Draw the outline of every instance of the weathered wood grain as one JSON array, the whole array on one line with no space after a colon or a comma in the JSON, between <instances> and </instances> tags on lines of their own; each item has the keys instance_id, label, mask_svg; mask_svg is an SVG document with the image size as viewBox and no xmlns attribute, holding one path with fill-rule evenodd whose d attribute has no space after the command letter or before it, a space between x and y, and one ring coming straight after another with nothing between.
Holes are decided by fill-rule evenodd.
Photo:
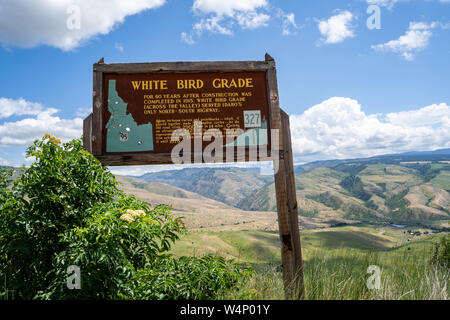
<instances>
[{"instance_id":1,"label":"weathered wood grain","mask_svg":"<svg viewBox=\"0 0 450 320\"><path fill-rule=\"evenodd\" d=\"M84 119L83 124L83 145L86 150L91 153L92 153L92 112L88 117Z\"/></svg>"},{"instance_id":2,"label":"weathered wood grain","mask_svg":"<svg viewBox=\"0 0 450 320\"><path fill-rule=\"evenodd\" d=\"M270 55L266 54L266 62L270 63L270 68L267 72L268 93L271 117L271 126L272 130L279 130L279 140L278 149L279 159L274 161L274 168L276 168L275 177L275 185L277 204L279 231L281 243L281 253L283 268L283 278L286 298L290 299L294 297L293 291L294 277L294 243L292 233L291 222L288 204L288 193L286 164L284 160L285 156L285 141L284 136L286 133L282 130L281 115L278 95L278 91L275 60ZM276 148L276 143L272 142L274 148Z\"/></svg>"},{"instance_id":3,"label":"weathered wood grain","mask_svg":"<svg viewBox=\"0 0 450 320\"><path fill-rule=\"evenodd\" d=\"M205 62L171 62L139 63L128 63L124 64L120 63L111 63L113 64L100 63L94 64L94 71L105 73L170 73L215 72L267 71L271 65L264 61L228 61L224 62L220 61L207 61Z\"/></svg>"},{"instance_id":4,"label":"weathered wood grain","mask_svg":"<svg viewBox=\"0 0 450 320\"><path fill-rule=\"evenodd\" d=\"M92 125L92 134L91 138L92 142L92 154L96 156L103 154L103 90L103 72L95 71L94 67L93 78L93 102Z\"/></svg>"},{"instance_id":5,"label":"weathered wood grain","mask_svg":"<svg viewBox=\"0 0 450 320\"><path fill-rule=\"evenodd\" d=\"M126 155L116 154L98 155L96 156L104 166L113 166L136 165L144 165L167 164L173 164L171 153L127 153ZM225 152L222 159L214 163L239 162L260 161L267 161L271 157L271 153L269 151L266 158L259 155L255 158L249 152L245 152L241 158L238 154L233 154L233 158L229 159L226 158ZM202 154L191 153L191 163L198 163L194 160L197 160L204 155ZM204 161L201 163L213 163L212 161Z\"/></svg>"},{"instance_id":6,"label":"weathered wood grain","mask_svg":"<svg viewBox=\"0 0 450 320\"><path fill-rule=\"evenodd\" d=\"M298 207L296 195L295 176L294 171L292 145L291 140L289 116L281 109L281 115L284 145L284 158L286 174L287 197L288 201L287 205L290 218L290 224L294 250L294 256L293 267L294 273L293 278L293 295L295 299L302 299L304 290L303 271L303 262L302 257L300 237L298 215Z\"/></svg>"}]
</instances>

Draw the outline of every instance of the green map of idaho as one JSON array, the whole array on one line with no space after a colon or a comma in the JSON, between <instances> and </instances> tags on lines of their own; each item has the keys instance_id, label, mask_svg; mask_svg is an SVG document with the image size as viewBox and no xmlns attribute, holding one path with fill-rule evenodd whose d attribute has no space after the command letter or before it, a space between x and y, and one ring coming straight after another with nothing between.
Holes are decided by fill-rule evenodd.
<instances>
[{"instance_id":1,"label":"green map of idaho","mask_svg":"<svg viewBox=\"0 0 450 320\"><path fill-rule=\"evenodd\" d=\"M109 80L108 87L108 109L111 114L111 116L106 126L107 131L106 146L106 152L127 152L152 151L154 147L153 144L153 138L152 125L151 123L140 125L137 124L131 114L126 114L127 110L127 105L119 96L116 89L116 80Z\"/></svg>"}]
</instances>

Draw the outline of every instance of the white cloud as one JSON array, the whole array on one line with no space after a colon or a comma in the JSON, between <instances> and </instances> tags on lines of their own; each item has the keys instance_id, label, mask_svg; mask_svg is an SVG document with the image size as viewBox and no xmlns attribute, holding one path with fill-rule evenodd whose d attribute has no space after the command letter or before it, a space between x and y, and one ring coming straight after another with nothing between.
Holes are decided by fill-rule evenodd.
<instances>
[{"instance_id":1,"label":"white cloud","mask_svg":"<svg viewBox=\"0 0 450 320\"><path fill-rule=\"evenodd\" d=\"M17 100L5 98L0 98L0 118L7 118L12 116L35 115L39 114L44 108L40 103L36 103L27 101L22 98L20 98Z\"/></svg>"},{"instance_id":2,"label":"white cloud","mask_svg":"<svg viewBox=\"0 0 450 320\"><path fill-rule=\"evenodd\" d=\"M401 2L409 2L412 0L366 0L366 2L370 5L376 5L386 7L390 10L398 3ZM437 0L438 2L443 3L450 3L450 0ZM431 0L424 0L428 2Z\"/></svg>"},{"instance_id":3,"label":"white cloud","mask_svg":"<svg viewBox=\"0 0 450 320\"><path fill-rule=\"evenodd\" d=\"M11 166L10 162L5 159L1 158L0 159L0 166Z\"/></svg>"},{"instance_id":4,"label":"white cloud","mask_svg":"<svg viewBox=\"0 0 450 320\"><path fill-rule=\"evenodd\" d=\"M0 146L28 146L36 139L41 138L45 133L49 133L58 137L65 141L80 137L82 133L83 120L79 117L72 119L62 119L56 115L59 110L52 108L47 108L39 104L28 102L22 99L14 100L2 98L0 101L8 100L8 104L14 105L18 105L26 103L25 105L37 105L40 107L23 113L22 114L33 116L16 121L6 121L0 124ZM17 112L8 116L19 115Z\"/></svg>"},{"instance_id":5,"label":"white cloud","mask_svg":"<svg viewBox=\"0 0 450 320\"><path fill-rule=\"evenodd\" d=\"M368 115L362 111L360 104L354 99L339 97L334 97L310 108L300 115L292 115L290 119L293 148L295 156L303 161L322 159L365 157L383 154L415 150L429 150L450 147L450 106L445 103L425 107L420 109L395 113L390 113L385 116L372 114Z\"/></svg>"},{"instance_id":6,"label":"white cloud","mask_svg":"<svg viewBox=\"0 0 450 320\"><path fill-rule=\"evenodd\" d=\"M200 12L206 14L214 14L218 16L222 16L224 15L232 17L238 12L255 12L256 9L267 7L267 0L215 0L194 0L193 7L194 11Z\"/></svg>"},{"instance_id":7,"label":"white cloud","mask_svg":"<svg viewBox=\"0 0 450 320\"><path fill-rule=\"evenodd\" d=\"M297 29L299 29L299 27L296 22L295 19L295 14L291 12L292 13L285 13L282 9L278 9L277 12L277 17L281 19L282 21L282 34L285 35L290 35L294 34Z\"/></svg>"},{"instance_id":8,"label":"white cloud","mask_svg":"<svg viewBox=\"0 0 450 320\"><path fill-rule=\"evenodd\" d=\"M127 16L136 14L142 11L159 7L164 4L165 0L86 0L3 0L0 4L0 42L7 46L16 46L28 48L42 44L46 44L66 51L78 47L82 42L100 34L107 34L116 26L124 21Z\"/></svg>"},{"instance_id":9,"label":"white cloud","mask_svg":"<svg viewBox=\"0 0 450 320\"><path fill-rule=\"evenodd\" d=\"M351 12L347 11L343 11L338 13L327 20L322 20L318 21L318 28L323 37L320 40L321 43L328 44L333 44L343 42L347 38L351 38L355 36L353 28L354 28L351 23L355 17Z\"/></svg>"},{"instance_id":10,"label":"white cloud","mask_svg":"<svg viewBox=\"0 0 450 320\"><path fill-rule=\"evenodd\" d=\"M125 51L124 50L124 47L119 43L115 43L114 48L121 52Z\"/></svg>"},{"instance_id":11,"label":"white cloud","mask_svg":"<svg viewBox=\"0 0 450 320\"><path fill-rule=\"evenodd\" d=\"M211 17L202 19L198 22L193 25L193 29L198 36L200 36L203 32L208 31L208 32L222 34L227 35L231 35L233 34L232 30L228 27L223 26L223 17L219 16L213 16ZM232 25L232 21L227 23L231 26ZM190 36L191 36L192 39L192 33Z\"/></svg>"},{"instance_id":12,"label":"white cloud","mask_svg":"<svg viewBox=\"0 0 450 320\"><path fill-rule=\"evenodd\" d=\"M77 117L81 118L85 118L92 112L92 108L78 108L76 114Z\"/></svg>"},{"instance_id":13,"label":"white cloud","mask_svg":"<svg viewBox=\"0 0 450 320\"><path fill-rule=\"evenodd\" d=\"M190 45L192 45L196 43L194 39L193 38L192 34L189 34L185 32L182 32L181 35L181 41L186 43Z\"/></svg>"},{"instance_id":14,"label":"white cloud","mask_svg":"<svg viewBox=\"0 0 450 320\"><path fill-rule=\"evenodd\" d=\"M395 4L401 1L410 1L408 0L366 0L366 2L370 5L376 5L386 7L390 10L394 7Z\"/></svg>"},{"instance_id":15,"label":"white cloud","mask_svg":"<svg viewBox=\"0 0 450 320\"><path fill-rule=\"evenodd\" d=\"M422 22L410 22L409 27L405 34L401 36L396 40L392 40L386 43L377 45L371 45L372 49L383 51L389 51L401 54L406 60L411 61L413 60L416 53L422 50L428 46L430 39L432 35L431 29L435 28L438 25L435 21L429 24Z\"/></svg>"},{"instance_id":16,"label":"white cloud","mask_svg":"<svg viewBox=\"0 0 450 320\"><path fill-rule=\"evenodd\" d=\"M268 0L194 0L192 9L194 13L200 19L193 24L193 28L189 33L185 32L181 32L181 40L186 43L191 45L196 43L195 38L199 38L205 32L216 34L229 35L234 35L233 29L237 26L244 30L252 30L268 26L272 17ZM293 28L297 28L295 21L294 13L284 15L276 14L275 17L282 19L283 29L283 34L289 34ZM276 9L277 11L281 11L281 9Z\"/></svg>"},{"instance_id":17,"label":"white cloud","mask_svg":"<svg viewBox=\"0 0 450 320\"><path fill-rule=\"evenodd\" d=\"M262 13L252 12L248 12L250 13L240 13L236 14L236 18L240 26L244 29L255 29L264 26L268 26L267 22L269 21L270 17L269 15Z\"/></svg>"},{"instance_id":18,"label":"white cloud","mask_svg":"<svg viewBox=\"0 0 450 320\"><path fill-rule=\"evenodd\" d=\"M231 0L227 1L219 0L194 0L193 9L194 13L200 16L204 16L201 20L193 25L193 31L195 35L199 36L206 31L212 33L228 35L233 35L232 26L236 23L243 29L255 29L267 25L270 16L260 10L265 9L268 5L266 0ZM182 32L182 40L189 44L194 43L193 34L188 35Z\"/></svg>"}]
</instances>

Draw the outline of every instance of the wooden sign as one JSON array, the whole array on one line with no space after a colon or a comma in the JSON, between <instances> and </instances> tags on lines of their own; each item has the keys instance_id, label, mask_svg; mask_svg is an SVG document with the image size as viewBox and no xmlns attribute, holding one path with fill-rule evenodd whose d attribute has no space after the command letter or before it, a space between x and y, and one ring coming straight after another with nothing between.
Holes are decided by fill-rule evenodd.
<instances>
[{"instance_id":1,"label":"wooden sign","mask_svg":"<svg viewBox=\"0 0 450 320\"><path fill-rule=\"evenodd\" d=\"M266 151L256 153L256 160L270 160L272 148L271 141L272 137L271 133L273 113L279 114L279 108L273 108L269 100L270 82L268 76L272 63L265 61L246 61L242 62L201 62L118 64L105 64L101 62L94 64L94 106L92 116L86 119L85 128L85 136L90 134L91 138L85 142L85 147L93 153L105 165L148 164L174 164L171 152L182 139L173 135L177 129L186 130L191 138L192 162L210 162L201 155L212 141L221 145L221 158L215 157L214 162L240 161L252 159L249 150L254 149ZM236 153L225 149L243 149L243 158L238 158ZM231 154L235 155L231 159L226 156Z\"/></svg>"},{"instance_id":2,"label":"wooden sign","mask_svg":"<svg viewBox=\"0 0 450 320\"><path fill-rule=\"evenodd\" d=\"M275 180L285 290L287 298L300 298L303 294L303 270L299 232L297 203L289 125L289 117L280 108L274 59L267 54L265 61L136 63L105 64L103 59L93 66L93 112L84 122L83 135L84 147L101 161L102 165L140 165L177 163L174 159L182 156L184 163L199 162L259 161L270 160L274 162Z\"/></svg>"}]
</instances>

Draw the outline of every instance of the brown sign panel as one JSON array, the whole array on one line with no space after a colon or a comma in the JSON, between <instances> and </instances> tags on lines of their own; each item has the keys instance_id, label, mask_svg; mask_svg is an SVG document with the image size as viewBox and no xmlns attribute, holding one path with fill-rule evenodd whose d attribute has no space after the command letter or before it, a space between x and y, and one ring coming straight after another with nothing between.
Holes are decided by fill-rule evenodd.
<instances>
[{"instance_id":1,"label":"brown sign panel","mask_svg":"<svg viewBox=\"0 0 450 320\"><path fill-rule=\"evenodd\" d=\"M228 72L224 73L187 73L165 74L105 74L103 85L103 107L104 111L103 124L103 154L114 154L134 152L155 153L170 153L178 141L172 138L173 132L178 129L186 129L194 138L194 124L201 125L203 135L210 129L219 130L223 136L224 147L228 145L225 138L227 129L242 130L241 135L237 135L232 144L240 147L257 146L269 146L269 112L265 72ZM204 149L211 141L203 141Z\"/></svg>"},{"instance_id":2,"label":"brown sign panel","mask_svg":"<svg viewBox=\"0 0 450 320\"><path fill-rule=\"evenodd\" d=\"M135 63L107 64L100 62L94 65L94 105L92 117L87 118L85 128L85 146L106 165L149 164L173 164L171 153L176 145L190 137L192 153L203 152L212 142L221 143L223 161L231 161L224 156L232 149L245 150L246 160L250 150L264 150L266 158L270 156L272 144L271 128L279 127L279 121L274 126L273 114L279 114L278 99L275 104L269 99L270 91L277 97L274 60L268 61L216 62Z\"/></svg>"}]
</instances>

